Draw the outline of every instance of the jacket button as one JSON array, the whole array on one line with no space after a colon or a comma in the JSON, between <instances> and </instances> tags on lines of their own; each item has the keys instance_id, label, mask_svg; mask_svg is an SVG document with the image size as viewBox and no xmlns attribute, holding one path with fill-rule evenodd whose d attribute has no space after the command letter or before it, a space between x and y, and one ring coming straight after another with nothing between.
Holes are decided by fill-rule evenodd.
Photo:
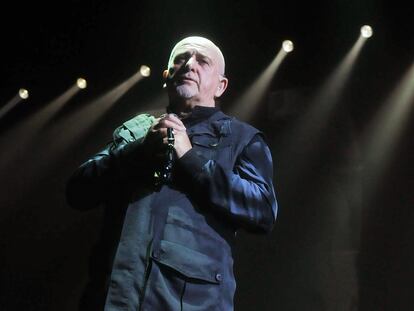
<instances>
[{"instance_id":1,"label":"jacket button","mask_svg":"<svg viewBox=\"0 0 414 311\"><path fill-rule=\"evenodd\" d=\"M215 275L215 279L219 282L223 281L222 280L222 274L218 273Z\"/></svg>"}]
</instances>

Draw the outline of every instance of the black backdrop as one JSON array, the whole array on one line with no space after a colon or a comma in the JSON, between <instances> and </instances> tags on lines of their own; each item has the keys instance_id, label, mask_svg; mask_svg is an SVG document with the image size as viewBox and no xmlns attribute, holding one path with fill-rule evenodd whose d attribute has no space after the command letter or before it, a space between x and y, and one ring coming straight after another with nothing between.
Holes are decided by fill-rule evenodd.
<instances>
[{"instance_id":1,"label":"black backdrop","mask_svg":"<svg viewBox=\"0 0 414 311\"><path fill-rule=\"evenodd\" d=\"M230 110L237 97L256 78L278 51L282 40L289 39L295 42L296 49L281 66L251 123L266 133L275 160L275 181L280 207L277 225L269 236L251 236L241 232L237 249L236 273L239 279L235 310L412 310L413 242L412 114L392 152L392 156L372 194L366 192L374 181L365 173L359 138L414 59L412 10L397 1L340 1L298 2L207 1L198 3L191 1L171 2L151 1L70 1L45 5L35 2L16 2L2 9L1 18L2 59L0 104L3 108L21 86L28 88L31 96L0 120L0 182L0 310L74 310L86 278L88 257L97 238L102 218L100 210L81 213L71 210L64 201L64 181L78 165L107 142L114 128L137 112L159 109L165 102L149 105L162 90L161 74L173 44L184 36L197 34L209 37L221 47L226 58L229 89L222 101L223 110ZM294 136L292 129L306 110L310 94L317 90L354 43L363 24L371 24L375 34L364 46L336 110L311 153L307 153L308 136ZM105 114L83 132L73 131L89 118L69 119L82 107L131 76L142 63L152 67L152 76L133 87ZM78 76L86 76L90 87L78 94L41 127L32 127L31 118L69 88Z\"/></svg>"}]
</instances>

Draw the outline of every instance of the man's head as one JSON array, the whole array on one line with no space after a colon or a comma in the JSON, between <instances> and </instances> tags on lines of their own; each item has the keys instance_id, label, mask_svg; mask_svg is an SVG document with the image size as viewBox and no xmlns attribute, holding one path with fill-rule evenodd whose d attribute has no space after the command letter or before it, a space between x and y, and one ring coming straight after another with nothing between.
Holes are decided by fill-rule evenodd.
<instances>
[{"instance_id":1,"label":"man's head","mask_svg":"<svg viewBox=\"0 0 414 311\"><path fill-rule=\"evenodd\" d=\"M202 37L192 36L179 41L174 47L170 55L168 66L168 77L166 75L168 91L171 100L176 104L184 104L187 108L191 108L196 105L207 106L215 106L215 98L220 97L224 92L229 81L224 77L225 67L225 63L223 55L219 48L211 41Z\"/></svg>"}]
</instances>

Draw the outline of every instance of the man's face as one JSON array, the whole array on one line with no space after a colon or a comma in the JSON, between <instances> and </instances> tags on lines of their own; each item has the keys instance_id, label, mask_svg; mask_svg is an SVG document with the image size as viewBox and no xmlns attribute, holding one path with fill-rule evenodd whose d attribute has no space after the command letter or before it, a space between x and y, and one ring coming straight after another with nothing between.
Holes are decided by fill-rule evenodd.
<instances>
[{"instance_id":1,"label":"man's face","mask_svg":"<svg viewBox=\"0 0 414 311\"><path fill-rule=\"evenodd\" d=\"M169 71L172 76L172 80L169 84L169 93L173 96L185 99L189 99L196 104L210 106L214 106L214 98L219 96L223 93L228 80L223 76L224 72L224 60L218 48L208 41L193 39L195 40L185 40L177 45L174 49L169 61ZM225 84L223 89L223 80L226 80Z\"/></svg>"}]
</instances>

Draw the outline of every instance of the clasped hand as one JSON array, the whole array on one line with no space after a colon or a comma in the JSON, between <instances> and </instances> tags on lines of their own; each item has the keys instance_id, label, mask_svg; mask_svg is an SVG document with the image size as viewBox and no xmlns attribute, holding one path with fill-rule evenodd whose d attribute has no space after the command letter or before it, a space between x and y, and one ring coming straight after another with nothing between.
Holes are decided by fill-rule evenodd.
<instances>
[{"instance_id":1,"label":"clasped hand","mask_svg":"<svg viewBox=\"0 0 414 311\"><path fill-rule=\"evenodd\" d=\"M167 147L168 143L167 138L167 128L172 128L173 130L175 140L174 147L176 152L177 158L181 158L184 154L192 148L190 140L186 132L186 128L182 122L178 117L173 114L167 114L157 119L156 123L151 127L146 136L144 142L150 148L154 151L155 155L161 156L165 155L165 151Z\"/></svg>"}]
</instances>

